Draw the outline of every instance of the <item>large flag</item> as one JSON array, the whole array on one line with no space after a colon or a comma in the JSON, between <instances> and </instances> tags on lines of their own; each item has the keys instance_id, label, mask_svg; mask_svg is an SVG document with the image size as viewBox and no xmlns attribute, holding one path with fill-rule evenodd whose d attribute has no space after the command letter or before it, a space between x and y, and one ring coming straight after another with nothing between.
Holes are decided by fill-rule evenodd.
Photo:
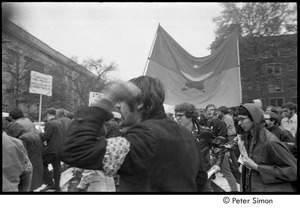
<instances>
[{"instance_id":1,"label":"large flag","mask_svg":"<svg viewBox=\"0 0 300 208\"><path fill-rule=\"evenodd\" d=\"M147 70L145 75L157 78L164 84L166 92L165 104L174 105L184 102L191 103L200 108L204 108L209 104L214 104L218 106L225 106L229 107L241 105L241 94L238 51L237 32L235 31L231 33L223 44L210 55L198 58L191 55L185 50L159 25L157 31L156 37L149 60Z\"/></svg>"}]
</instances>

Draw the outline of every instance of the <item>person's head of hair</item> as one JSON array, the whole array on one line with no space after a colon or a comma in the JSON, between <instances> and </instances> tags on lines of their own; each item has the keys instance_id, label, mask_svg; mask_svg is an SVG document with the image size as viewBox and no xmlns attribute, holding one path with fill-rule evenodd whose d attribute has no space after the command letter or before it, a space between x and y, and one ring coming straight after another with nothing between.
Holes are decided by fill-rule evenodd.
<instances>
[{"instance_id":1,"label":"person's head of hair","mask_svg":"<svg viewBox=\"0 0 300 208\"><path fill-rule=\"evenodd\" d=\"M216 105L212 104L208 104L205 109L206 110L211 107L215 109L216 111L217 109Z\"/></svg>"},{"instance_id":2,"label":"person's head of hair","mask_svg":"<svg viewBox=\"0 0 300 208\"><path fill-rule=\"evenodd\" d=\"M74 120L74 114L71 112L67 112L67 117L72 120L73 118Z\"/></svg>"},{"instance_id":3,"label":"person's head of hair","mask_svg":"<svg viewBox=\"0 0 300 208\"><path fill-rule=\"evenodd\" d=\"M138 104L143 104L143 105L140 110L142 114L143 120L150 118L155 114L164 112L164 108L163 105L165 98L165 90L163 85L158 79L147 76L139 76L139 77L128 80L137 86L141 91L141 93L137 96L128 101L127 102L131 112L138 109L136 109Z\"/></svg>"},{"instance_id":4,"label":"person's head of hair","mask_svg":"<svg viewBox=\"0 0 300 208\"><path fill-rule=\"evenodd\" d=\"M276 107L272 106L267 106L266 111L266 113L268 109L270 109L270 113L271 112L278 114L278 111Z\"/></svg>"},{"instance_id":5,"label":"person's head of hair","mask_svg":"<svg viewBox=\"0 0 300 208\"><path fill-rule=\"evenodd\" d=\"M24 116L23 112L18 108L15 108L9 112L9 114L10 118L16 120L20 118L23 118Z\"/></svg>"},{"instance_id":6,"label":"person's head of hair","mask_svg":"<svg viewBox=\"0 0 300 208\"><path fill-rule=\"evenodd\" d=\"M51 115L56 116L56 109L52 107L48 109L47 108L46 114L47 114Z\"/></svg>"},{"instance_id":7,"label":"person's head of hair","mask_svg":"<svg viewBox=\"0 0 300 208\"><path fill-rule=\"evenodd\" d=\"M225 106L221 106L217 109L225 115L229 113L228 108Z\"/></svg>"},{"instance_id":8,"label":"person's head of hair","mask_svg":"<svg viewBox=\"0 0 300 208\"><path fill-rule=\"evenodd\" d=\"M291 102L288 102L284 104L283 107L284 108L288 108L290 110L295 110L293 111L297 112L297 105L295 103Z\"/></svg>"},{"instance_id":9,"label":"person's head of hair","mask_svg":"<svg viewBox=\"0 0 300 208\"><path fill-rule=\"evenodd\" d=\"M268 112L264 113L270 115L270 119L269 117L270 121L274 121L274 124L278 124L280 120L280 119L277 113L271 112Z\"/></svg>"},{"instance_id":10,"label":"person's head of hair","mask_svg":"<svg viewBox=\"0 0 300 208\"><path fill-rule=\"evenodd\" d=\"M208 118L213 117L217 115L217 110L218 110L216 106L217 105L212 104L208 104L205 109L206 113L206 115ZM208 110L213 109L213 113L212 113Z\"/></svg>"},{"instance_id":11,"label":"person's head of hair","mask_svg":"<svg viewBox=\"0 0 300 208\"><path fill-rule=\"evenodd\" d=\"M57 109L56 112L56 118L60 118L67 117L67 111L64 109Z\"/></svg>"},{"instance_id":12,"label":"person's head of hair","mask_svg":"<svg viewBox=\"0 0 300 208\"><path fill-rule=\"evenodd\" d=\"M251 121L253 121L253 119L249 111L243 106L239 106L237 110L237 115L239 115L248 116Z\"/></svg>"},{"instance_id":13,"label":"person's head of hair","mask_svg":"<svg viewBox=\"0 0 300 208\"><path fill-rule=\"evenodd\" d=\"M186 117L188 118L192 118L192 121L196 121L199 115L197 110L196 107L192 104L184 102L185 103L183 103L176 105L174 109L175 113L178 112L184 112Z\"/></svg>"}]
</instances>

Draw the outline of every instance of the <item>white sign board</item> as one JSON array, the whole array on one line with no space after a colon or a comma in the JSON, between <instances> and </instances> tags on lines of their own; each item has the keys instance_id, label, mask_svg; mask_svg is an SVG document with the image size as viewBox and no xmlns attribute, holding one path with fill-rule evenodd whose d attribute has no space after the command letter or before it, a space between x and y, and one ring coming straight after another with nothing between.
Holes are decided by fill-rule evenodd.
<instances>
[{"instance_id":1,"label":"white sign board","mask_svg":"<svg viewBox=\"0 0 300 208\"><path fill-rule=\"evenodd\" d=\"M50 96L52 96L52 76L43 74L35 71L31 71L30 87L29 92L32 93L45 95Z\"/></svg>"},{"instance_id":2,"label":"white sign board","mask_svg":"<svg viewBox=\"0 0 300 208\"><path fill-rule=\"evenodd\" d=\"M95 105L96 102L102 98L103 98L104 94L103 93L91 92L90 91L89 98L89 106L91 106Z\"/></svg>"}]
</instances>

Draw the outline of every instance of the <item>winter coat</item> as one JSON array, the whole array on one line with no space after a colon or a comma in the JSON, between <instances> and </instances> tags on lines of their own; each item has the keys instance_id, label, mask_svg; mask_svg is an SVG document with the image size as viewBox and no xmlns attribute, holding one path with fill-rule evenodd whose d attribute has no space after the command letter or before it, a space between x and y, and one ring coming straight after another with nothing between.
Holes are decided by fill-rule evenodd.
<instances>
[{"instance_id":1,"label":"winter coat","mask_svg":"<svg viewBox=\"0 0 300 208\"><path fill-rule=\"evenodd\" d=\"M38 134L34 131L32 131L32 128L28 128L28 126L30 127L29 122L25 127L20 125L20 123L16 122L10 126L11 130L11 132L10 132L12 136L17 138L22 141L25 148L27 152L27 154L32 164L33 168L31 184L30 190L32 191L40 187L43 183L43 171L42 150L42 142Z\"/></svg>"},{"instance_id":2,"label":"winter coat","mask_svg":"<svg viewBox=\"0 0 300 208\"><path fill-rule=\"evenodd\" d=\"M252 104L245 104L244 106L250 113L253 118L254 128L252 136L249 131L243 133L242 138L245 142L245 146L249 157L258 165L258 171L250 170L244 166L242 167L241 182L241 192L292 192L296 190L294 184L297 179L297 162L296 160L286 146L273 134L268 131L265 127L265 121L263 116L263 112Z\"/></svg>"},{"instance_id":3,"label":"winter coat","mask_svg":"<svg viewBox=\"0 0 300 208\"><path fill-rule=\"evenodd\" d=\"M194 192L203 188L207 180L207 173L200 152L198 142L188 130L167 117L162 106L162 112L151 116L148 120L143 121L127 130L124 137L122 136L96 140L99 133L99 128L104 122L109 111L99 107L90 107L79 112L77 117L72 123L69 130L67 139L62 146L60 153L61 160L67 164L84 169L103 170L106 175L113 176L118 173L120 177L119 190L122 192ZM104 99L99 102L109 102Z\"/></svg>"},{"instance_id":4,"label":"winter coat","mask_svg":"<svg viewBox=\"0 0 300 208\"><path fill-rule=\"evenodd\" d=\"M30 191L30 186L32 178L32 165L27 155L26 150L23 145L21 141L15 138L8 136L4 131L2 134L2 191L5 192L17 191L24 192Z\"/></svg>"},{"instance_id":5,"label":"winter coat","mask_svg":"<svg viewBox=\"0 0 300 208\"><path fill-rule=\"evenodd\" d=\"M27 151L28 156L32 164L33 168L32 182L31 185L30 190L32 191L40 187L43 183L43 169L42 150L42 142L38 135L32 132L27 132L23 134L17 139L20 139L23 143L23 144Z\"/></svg>"}]
</instances>

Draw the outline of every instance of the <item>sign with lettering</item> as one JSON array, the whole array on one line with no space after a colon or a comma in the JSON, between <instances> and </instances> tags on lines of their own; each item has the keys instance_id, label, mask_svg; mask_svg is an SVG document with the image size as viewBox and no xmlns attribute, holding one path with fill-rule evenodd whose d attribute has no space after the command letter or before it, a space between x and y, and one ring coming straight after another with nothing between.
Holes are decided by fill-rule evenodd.
<instances>
[{"instance_id":1,"label":"sign with lettering","mask_svg":"<svg viewBox=\"0 0 300 208\"><path fill-rule=\"evenodd\" d=\"M52 76L43 74L35 71L31 71L30 87L29 92L32 93L45 95L50 96L52 96Z\"/></svg>"},{"instance_id":2,"label":"sign with lettering","mask_svg":"<svg viewBox=\"0 0 300 208\"><path fill-rule=\"evenodd\" d=\"M90 91L89 98L89 106L91 106L95 105L96 102L102 98L103 98L104 94L103 93L91 92Z\"/></svg>"}]
</instances>

